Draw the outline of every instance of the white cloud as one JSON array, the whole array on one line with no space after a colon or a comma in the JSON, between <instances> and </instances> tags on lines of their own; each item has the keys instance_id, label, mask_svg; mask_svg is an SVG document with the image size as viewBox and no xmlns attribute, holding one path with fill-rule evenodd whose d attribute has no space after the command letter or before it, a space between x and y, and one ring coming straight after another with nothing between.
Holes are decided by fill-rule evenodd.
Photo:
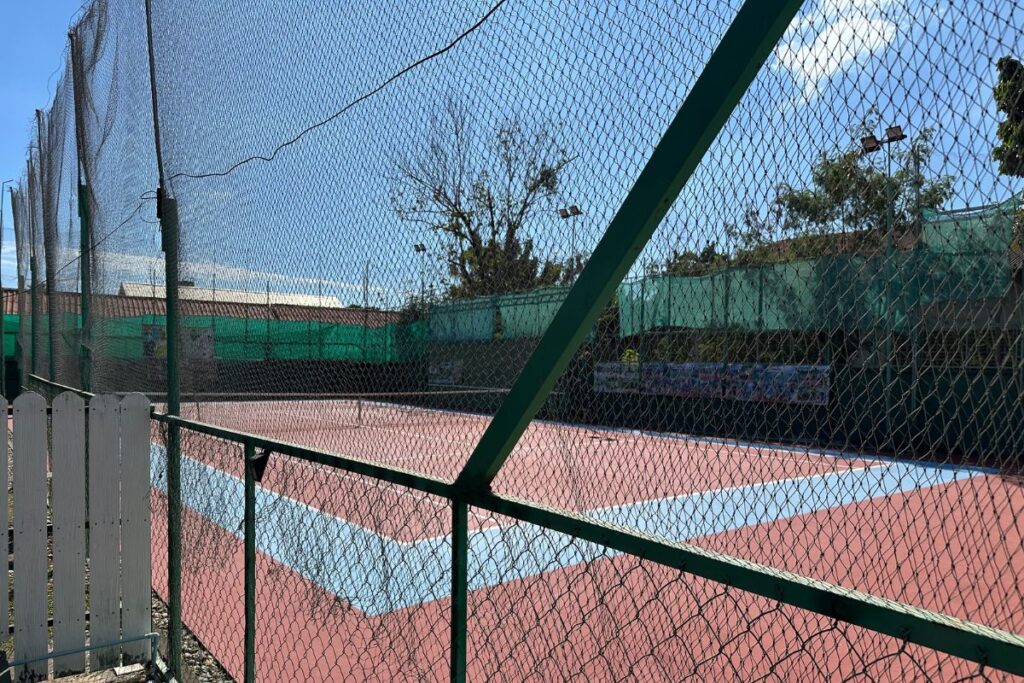
<instances>
[{"instance_id":1,"label":"white cloud","mask_svg":"<svg viewBox=\"0 0 1024 683\"><path fill-rule=\"evenodd\" d=\"M326 294L339 295L344 300L343 293L349 293L352 300L359 300L363 292L363 284L333 279L290 275L211 263L183 262L180 267L182 279L193 279L203 286L211 286L215 283L221 287L260 291L269 284L273 291L312 293L320 289ZM114 288L122 281L164 284L164 261L162 257L110 252L99 252L99 265L109 288ZM408 292L400 292L370 285L366 290L377 299L383 299L388 305L402 301Z\"/></svg>"},{"instance_id":2,"label":"white cloud","mask_svg":"<svg viewBox=\"0 0 1024 683\"><path fill-rule=\"evenodd\" d=\"M17 257L15 244L5 243L0 251L0 269L1 267L4 280L16 283L17 271Z\"/></svg>"},{"instance_id":3,"label":"white cloud","mask_svg":"<svg viewBox=\"0 0 1024 683\"><path fill-rule=\"evenodd\" d=\"M789 71L801 87L806 98L816 96L821 84L858 63L863 64L866 57L888 47L897 36L898 27L886 11L901 3L894 0L819 0L812 9L797 19L784 37L775 53L779 65Z\"/></svg>"}]
</instances>

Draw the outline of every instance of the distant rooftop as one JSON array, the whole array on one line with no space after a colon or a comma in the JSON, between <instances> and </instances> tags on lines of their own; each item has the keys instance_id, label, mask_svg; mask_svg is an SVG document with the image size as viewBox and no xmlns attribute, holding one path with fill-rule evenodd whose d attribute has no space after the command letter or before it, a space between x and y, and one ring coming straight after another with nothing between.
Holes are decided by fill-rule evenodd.
<instances>
[{"instance_id":1,"label":"distant rooftop","mask_svg":"<svg viewBox=\"0 0 1024 683\"><path fill-rule=\"evenodd\" d=\"M179 287L180 300L259 305L282 305L324 308L342 308L343 304L337 297L268 291L258 292L218 288L214 289L183 285ZM122 296L164 299L166 294L164 285L125 282L120 285L118 294Z\"/></svg>"}]
</instances>

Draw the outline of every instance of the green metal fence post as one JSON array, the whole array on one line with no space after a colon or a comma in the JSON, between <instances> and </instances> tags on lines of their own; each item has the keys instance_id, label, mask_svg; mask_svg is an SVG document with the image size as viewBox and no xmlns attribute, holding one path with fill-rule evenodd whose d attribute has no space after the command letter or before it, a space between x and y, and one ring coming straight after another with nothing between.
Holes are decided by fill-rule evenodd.
<instances>
[{"instance_id":1,"label":"green metal fence post","mask_svg":"<svg viewBox=\"0 0 1024 683\"><path fill-rule=\"evenodd\" d=\"M6 351L5 347L6 337L5 323L6 311L6 298L2 284L2 277L0 277L0 396L6 395ZM0 184L0 251L2 251L3 237L3 223L4 187L9 181ZM12 217L14 210L14 192L12 187L10 190L11 199Z\"/></svg>"},{"instance_id":2,"label":"green metal fence post","mask_svg":"<svg viewBox=\"0 0 1024 683\"><path fill-rule=\"evenodd\" d=\"M179 225L176 199L168 196L162 156L153 33L152 0L146 0L147 46L155 152L159 183L157 191L157 216L160 223L165 265L166 373L167 415L180 416L179 341ZM181 474L180 427L172 422L168 427L167 456L168 540L168 661L169 670L174 677L182 679L181 552Z\"/></svg>"},{"instance_id":3,"label":"green metal fence post","mask_svg":"<svg viewBox=\"0 0 1024 683\"><path fill-rule=\"evenodd\" d=\"M38 181L41 200L41 218L44 238L44 264L46 276L45 283L47 310L47 377L51 382L56 380L55 366L56 366L54 335L56 308L55 304L56 256L54 252L56 248L56 230L53 217L48 209L47 192L47 177L45 160L49 153L44 142L44 122L42 110L36 109L39 162L39 176Z\"/></svg>"},{"instance_id":4,"label":"green metal fence post","mask_svg":"<svg viewBox=\"0 0 1024 683\"><path fill-rule=\"evenodd\" d=\"M30 374L38 374L38 344L39 322L38 281L38 261L36 251L36 203L35 199L36 185L32 162L30 157L27 167L28 196L27 200L29 228L27 232L30 242L29 248L30 285L31 326L30 351Z\"/></svg>"},{"instance_id":5,"label":"green metal fence post","mask_svg":"<svg viewBox=\"0 0 1024 683\"><path fill-rule=\"evenodd\" d=\"M451 683L464 683L466 679L468 611L467 607L468 597L468 504L459 499L454 499L452 503L453 515L452 552L451 650Z\"/></svg>"},{"instance_id":6,"label":"green metal fence post","mask_svg":"<svg viewBox=\"0 0 1024 683\"><path fill-rule=\"evenodd\" d=\"M86 158L84 137L85 123L81 103L85 96L82 90L84 78L81 66L81 57L76 35L73 30L69 35L70 54L72 69L72 83L74 114L76 135L77 187L78 213L80 221L80 323L79 350L81 387L87 392L91 392L91 317L90 313L91 289L91 233L88 189L83 180L83 168Z\"/></svg>"},{"instance_id":7,"label":"green metal fence post","mask_svg":"<svg viewBox=\"0 0 1024 683\"><path fill-rule=\"evenodd\" d=\"M31 356L30 369L31 367L31 374L38 374L38 359L39 353L38 344L39 340L40 318L38 289L39 287L37 261L34 251L30 257L31 281L30 285L31 315L31 338L30 342Z\"/></svg>"},{"instance_id":8,"label":"green metal fence post","mask_svg":"<svg viewBox=\"0 0 1024 683\"><path fill-rule=\"evenodd\" d=\"M624 277L686 183L802 4L802 0L746 0L645 166L560 308L455 482L460 490L475 490L488 486L533 418Z\"/></svg>"},{"instance_id":9,"label":"green metal fence post","mask_svg":"<svg viewBox=\"0 0 1024 683\"><path fill-rule=\"evenodd\" d=\"M247 442L244 447L244 559L245 622L244 629L244 683L251 683L255 681L255 585L256 581L255 522L255 488L256 480L255 447L251 442Z\"/></svg>"},{"instance_id":10,"label":"green metal fence post","mask_svg":"<svg viewBox=\"0 0 1024 683\"><path fill-rule=\"evenodd\" d=\"M91 245L90 224L87 189L80 183L78 187L78 207L80 219L80 322L81 326L79 344L81 385L84 390L91 392L91 312L90 306L91 292L91 279L90 256Z\"/></svg>"},{"instance_id":11,"label":"green metal fence post","mask_svg":"<svg viewBox=\"0 0 1024 683\"><path fill-rule=\"evenodd\" d=\"M182 643L181 598L181 476L180 427L173 423L168 426L167 459L169 623L168 634L170 670L180 679L182 673L181 647ZM164 195L161 187L159 216L162 230L165 257L167 361L166 365L167 411L169 415L180 415L179 351L178 270L178 225L176 201Z\"/></svg>"}]
</instances>

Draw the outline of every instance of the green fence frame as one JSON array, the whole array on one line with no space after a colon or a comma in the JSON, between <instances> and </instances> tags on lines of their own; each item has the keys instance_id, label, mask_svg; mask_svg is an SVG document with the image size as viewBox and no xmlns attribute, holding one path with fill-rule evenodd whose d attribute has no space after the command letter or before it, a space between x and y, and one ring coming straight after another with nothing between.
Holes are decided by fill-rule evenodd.
<instances>
[{"instance_id":1,"label":"green fence frame","mask_svg":"<svg viewBox=\"0 0 1024 683\"><path fill-rule=\"evenodd\" d=\"M307 461L445 498L452 502L454 523L452 547L453 572L451 681L465 681L468 586L466 582L467 552L466 537L469 505L605 546L618 551L790 605L984 665L1024 676L1024 637L1015 634L823 582L687 544L670 542L571 513L488 491L466 495L452 483L405 470L345 456L333 455L154 411L153 419L160 423L243 445L248 456L245 494L246 594L246 652L247 672L254 655L255 611L249 607L255 604L255 531L254 524L255 484L249 485L255 451Z\"/></svg>"},{"instance_id":2,"label":"green fence frame","mask_svg":"<svg viewBox=\"0 0 1024 683\"><path fill-rule=\"evenodd\" d=\"M465 681L467 619L468 505L562 533L630 555L773 600L999 670L1024 676L1024 636L842 587L684 543L671 542L568 512L485 490L467 494L451 482L365 460L326 453L164 413L153 411L152 419L168 427L202 434L242 445L245 459L244 519L245 575L245 681L255 680L255 490L261 467L260 461L273 456L291 457L448 499L453 508L452 570L451 681ZM33 375L28 386L49 396L69 390L89 399L95 395Z\"/></svg>"},{"instance_id":3,"label":"green fence frame","mask_svg":"<svg viewBox=\"0 0 1024 683\"><path fill-rule=\"evenodd\" d=\"M181 608L180 563L180 493L177 469L179 433L183 429L241 444L245 455L244 521L245 571L245 681L255 680L255 489L261 470L260 462L272 454L308 461L447 499L453 508L451 643L451 681L466 680L467 617L468 509L470 505L559 532L687 573L997 669L1024 676L1024 636L873 596L683 543L675 543L491 491L490 484L614 292L802 4L802 0L746 0L662 138L528 362L456 480L448 482L398 468L321 452L182 418L177 414L177 327L177 228L174 201L159 190L168 284L168 413L153 412L153 419L168 427L170 665L172 673L180 675ZM34 362L29 384L46 392L70 390L90 398L92 394L37 377ZM160 141L156 130L157 155L160 166ZM150 47L151 77L156 76Z\"/></svg>"}]
</instances>

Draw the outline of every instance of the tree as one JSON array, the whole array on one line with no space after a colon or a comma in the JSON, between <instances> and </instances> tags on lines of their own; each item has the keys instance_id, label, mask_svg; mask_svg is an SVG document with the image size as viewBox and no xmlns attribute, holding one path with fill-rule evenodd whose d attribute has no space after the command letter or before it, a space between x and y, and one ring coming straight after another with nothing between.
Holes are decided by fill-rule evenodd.
<instances>
[{"instance_id":1,"label":"tree","mask_svg":"<svg viewBox=\"0 0 1024 683\"><path fill-rule=\"evenodd\" d=\"M703 275L725 267L753 265L832 254L881 250L887 244L890 213L894 235L914 234L919 227L921 211L928 209L938 209L952 194L952 177L929 178L924 170L933 151L933 131L925 129L904 145L868 155L857 146L845 151L822 153L811 169L811 183L806 188L782 183L775 188L775 196L765 211L748 206L739 222L725 224L722 231L731 247L721 251L717 243L708 242L701 251L674 251L662 266L664 274L684 276ZM854 140L879 128L878 114L872 111L850 135ZM892 153L891 175L884 155Z\"/></svg>"},{"instance_id":2,"label":"tree","mask_svg":"<svg viewBox=\"0 0 1024 683\"><path fill-rule=\"evenodd\" d=\"M999 75L998 82L994 89L994 97L998 110L1006 115L1006 119L998 124L996 133L1000 143L993 148L993 158L998 164L1000 174L1017 177L1024 177L1024 66L1015 58L1007 56L1000 59L996 65ZM1014 217L1013 248L1018 251L1024 246L1024 207L1019 207Z\"/></svg>"},{"instance_id":3,"label":"tree","mask_svg":"<svg viewBox=\"0 0 1024 683\"><path fill-rule=\"evenodd\" d=\"M562 175L571 160L546 130L530 130L512 118L485 140L477 137L472 118L461 104L450 99L432 122L428 135L421 146L397 157L394 163L392 203L399 218L424 224L431 230L445 236L445 259L451 279L447 295L454 299L523 291L561 283L578 275L580 259L578 255L565 263L539 257L527 228L542 210L555 210L551 202L557 195Z\"/></svg>"},{"instance_id":4,"label":"tree","mask_svg":"<svg viewBox=\"0 0 1024 683\"><path fill-rule=\"evenodd\" d=\"M717 244L709 241L700 252L689 250L678 251L674 250L665 264L663 271L665 275L682 276L696 276L706 274L728 264L729 258L727 254L719 253Z\"/></svg>"},{"instance_id":5,"label":"tree","mask_svg":"<svg viewBox=\"0 0 1024 683\"><path fill-rule=\"evenodd\" d=\"M1006 115L1006 119L1000 122L996 132L999 143L993 150L993 159L998 162L1000 174L1024 178L1024 66L1015 58L1007 56L999 59L996 65L999 75L997 84L994 89L994 97L998 111Z\"/></svg>"},{"instance_id":6,"label":"tree","mask_svg":"<svg viewBox=\"0 0 1024 683\"><path fill-rule=\"evenodd\" d=\"M939 208L951 195L952 181L951 177L927 178L923 170L933 150L931 130L925 129L901 149L892 147L870 156L855 148L833 155L823 154L812 169L811 187L801 188L786 184L778 186L768 222L779 225L782 237L793 241L788 246L792 257L819 255L836 241L814 237L847 233L850 242L839 244L842 251L876 248L884 245L890 218L895 236L915 232L919 225L921 210ZM760 217L748 215L745 223L759 235L765 233L764 225L757 223ZM877 165L871 156L881 157L892 153L892 171L890 175L885 165ZM865 133L877 127L876 123L862 127Z\"/></svg>"}]
</instances>

